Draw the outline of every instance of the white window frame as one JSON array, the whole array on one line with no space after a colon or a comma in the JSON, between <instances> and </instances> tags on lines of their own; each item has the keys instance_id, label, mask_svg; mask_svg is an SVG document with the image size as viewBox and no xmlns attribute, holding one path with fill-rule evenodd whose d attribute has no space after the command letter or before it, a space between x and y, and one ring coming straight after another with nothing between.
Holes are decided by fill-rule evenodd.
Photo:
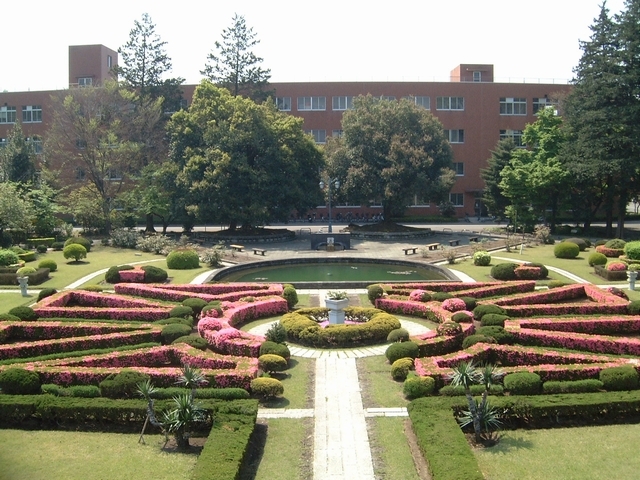
<instances>
[{"instance_id":1,"label":"white window frame","mask_svg":"<svg viewBox=\"0 0 640 480\"><path fill-rule=\"evenodd\" d=\"M444 132L450 144L464 144L464 129L453 129L451 130L445 129Z\"/></svg>"},{"instance_id":2,"label":"white window frame","mask_svg":"<svg viewBox=\"0 0 640 480\"><path fill-rule=\"evenodd\" d=\"M322 144L326 143L326 130L322 129L312 129L310 130L306 130L306 134L307 133L313 136L314 140L317 144Z\"/></svg>"},{"instance_id":3,"label":"white window frame","mask_svg":"<svg viewBox=\"0 0 640 480\"><path fill-rule=\"evenodd\" d=\"M436 104L436 110L464 111L464 97L439 96L441 97L437 97Z\"/></svg>"},{"instance_id":4,"label":"white window frame","mask_svg":"<svg viewBox=\"0 0 640 480\"><path fill-rule=\"evenodd\" d=\"M537 98L535 96L532 100L532 112L534 115L545 108L550 106L554 106L550 99L547 97L541 97Z\"/></svg>"},{"instance_id":5,"label":"white window frame","mask_svg":"<svg viewBox=\"0 0 640 480\"><path fill-rule=\"evenodd\" d=\"M480 71L473 71L473 82L482 82L482 72Z\"/></svg>"},{"instance_id":6,"label":"white window frame","mask_svg":"<svg viewBox=\"0 0 640 480\"><path fill-rule=\"evenodd\" d=\"M333 130L332 133L332 137L341 138L343 135L343 130L341 129L337 130Z\"/></svg>"},{"instance_id":7,"label":"white window frame","mask_svg":"<svg viewBox=\"0 0 640 480\"><path fill-rule=\"evenodd\" d=\"M500 130L500 140L503 140L507 138L512 138L517 148L524 148L527 146L523 142L522 138L523 132L522 130L512 130L506 129L508 130Z\"/></svg>"},{"instance_id":8,"label":"white window frame","mask_svg":"<svg viewBox=\"0 0 640 480\"><path fill-rule=\"evenodd\" d=\"M455 171L455 175L458 176L464 176L464 162L453 162L453 170Z\"/></svg>"},{"instance_id":9,"label":"white window frame","mask_svg":"<svg viewBox=\"0 0 640 480\"><path fill-rule=\"evenodd\" d=\"M42 123L42 105L30 105L28 106L22 106L22 123Z\"/></svg>"},{"instance_id":10,"label":"white window frame","mask_svg":"<svg viewBox=\"0 0 640 480\"><path fill-rule=\"evenodd\" d=\"M450 193L449 196L449 200L456 208L460 207L464 207L464 194L462 193Z\"/></svg>"},{"instance_id":11,"label":"white window frame","mask_svg":"<svg viewBox=\"0 0 640 480\"><path fill-rule=\"evenodd\" d=\"M43 142L41 138L36 136L31 137L27 138L27 143L32 146L33 152L36 154L42 154L43 150Z\"/></svg>"},{"instance_id":12,"label":"white window frame","mask_svg":"<svg viewBox=\"0 0 640 480\"><path fill-rule=\"evenodd\" d=\"M403 98L418 106L425 108L426 110L430 110L430 97L428 96L405 96Z\"/></svg>"},{"instance_id":13,"label":"white window frame","mask_svg":"<svg viewBox=\"0 0 640 480\"><path fill-rule=\"evenodd\" d=\"M276 106L278 110L283 111L291 111L291 97L276 97L275 100Z\"/></svg>"},{"instance_id":14,"label":"white window frame","mask_svg":"<svg viewBox=\"0 0 640 480\"><path fill-rule=\"evenodd\" d=\"M78 87L89 87L93 86L93 81L92 77L79 77L78 80Z\"/></svg>"},{"instance_id":15,"label":"white window frame","mask_svg":"<svg viewBox=\"0 0 640 480\"><path fill-rule=\"evenodd\" d=\"M16 122L16 114L17 110L15 106L8 106L0 106L0 124L10 124Z\"/></svg>"},{"instance_id":16,"label":"white window frame","mask_svg":"<svg viewBox=\"0 0 640 480\"><path fill-rule=\"evenodd\" d=\"M322 111L326 110L326 97L322 96L306 96L302 97L297 97L297 111Z\"/></svg>"},{"instance_id":17,"label":"white window frame","mask_svg":"<svg viewBox=\"0 0 640 480\"><path fill-rule=\"evenodd\" d=\"M354 96L332 96L332 110L337 111L342 111L346 110L353 109L353 102Z\"/></svg>"},{"instance_id":18,"label":"white window frame","mask_svg":"<svg viewBox=\"0 0 640 480\"><path fill-rule=\"evenodd\" d=\"M527 115L527 102L526 98L518 97L500 97L500 115L510 115L523 116Z\"/></svg>"}]
</instances>

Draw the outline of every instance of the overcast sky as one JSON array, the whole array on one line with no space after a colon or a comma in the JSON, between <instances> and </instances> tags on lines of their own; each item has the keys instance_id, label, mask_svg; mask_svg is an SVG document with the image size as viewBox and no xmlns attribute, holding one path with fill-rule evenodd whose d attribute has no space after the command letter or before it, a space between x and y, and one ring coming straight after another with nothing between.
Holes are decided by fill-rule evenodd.
<instances>
[{"instance_id":1,"label":"overcast sky","mask_svg":"<svg viewBox=\"0 0 640 480\"><path fill-rule=\"evenodd\" d=\"M589 27L599 13L602 0L399 0L378 3L347 0L328 0L316 3L291 0L253 0L186 2L120 0L84 2L61 0L7 1L2 6L2 60L0 64L0 91L48 90L66 88L68 80L68 45L102 44L115 50L126 43L134 22L146 12L150 15L173 63L172 76L181 76L190 84L199 82L206 58L224 29L230 27L234 13L242 14L261 42L254 52L264 58L263 67L271 69L271 82L307 81L446 81L451 70L460 63L494 64L496 81L534 81L564 83L571 79L580 56L579 40L589 40ZM607 6L612 14L624 9L624 0L607 0Z\"/></svg>"}]
</instances>

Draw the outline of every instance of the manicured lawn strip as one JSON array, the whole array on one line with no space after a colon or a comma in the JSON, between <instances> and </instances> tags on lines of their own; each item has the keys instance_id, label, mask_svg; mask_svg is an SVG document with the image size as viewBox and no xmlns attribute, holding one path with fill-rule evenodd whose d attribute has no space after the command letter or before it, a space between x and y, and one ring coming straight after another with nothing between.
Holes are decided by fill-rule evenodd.
<instances>
[{"instance_id":1,"label":"manicured lawn strip","mask_svg":"<svg viewBox=\"0 0 640 480\"><path fill-rule=\"evenodd\" d=\"M267 425L267 436L262 458L260 461L255 480L287 479L292 480L308 480L312 475L312 469L311 460L313 455L311 441L313 429L313 419L307 418L305 419L269 419Z\"/></svg>"},{"instance_id":2,"label":"manicured lawn strip","mask_svg":"<svg viewBox=\"0 0 640 480\"><path fill-rule=\"evenodd\" d=\"M246 322L236 328L242 331L248 332L252 329L259 326L277 321L280 321L281 315L276 316L272 316Z\"/></svg>"},{"instance_id":3,"label":"manicured lawn strip","mask_svg":"<svg viewBox=\"0 0 640 480\"><path fill-rule=\"evenodd\" d=\"M374 427L369 429L372 454L378 459L374 462L375 468L375 474L383 478L392 478L396 480L419 480L419 476L416 470L412 455L404 431L404 425L407 419L400 417L373 417L367 422Z\"/></svg>"},{"instance_id":4,"label":"manicured lawn strip","mask_svg":"<svg viewBox=\"0 0 640 480\"><path fill-rule=\"evenodd\" d=\"M397 382L392 379L390 372L391 368L387 361L386 357L378 355L356 359L359 375L359 379L363 393L363 403L365 408L388 407L404 407L408 404L402 392L403 388L403 382Z\"/></svg>"},{"instance_id":5,"label":"manicured lawn strip","mask_svg":"<svg viewBox=\"0 0 640 480\"><path fill-rule=\"evenodd\" d=\"M195 464L198 459L196 455L185 453L168 453L161 450L165 437L156 433L145 435L146 445L138 443L139 434L130 434L91 432L45 431L29 431L0 429L0 466L0 478L4 480L46 480L53 479L80 480L96 480L108 478L115 480L153 480L169 478L177 480L190 478Z\"/></svg>"},{"instance_id":6,"label":"manicured lawn strip","mask_svg":"<svg viewBox=\"0 0 640 480\"><path fill-rule=\"evenodd\" d=\"M6 313L10 310L15 307L24 305L29 306L37 301L37 295L30 295L27 297L22 297L19 290L14 293L12 292L6 292L0 293L0 313ZM1 288L4 286L0 286L0 290Z\"/></svg>"},{"instance_id":7,"label":"manicured lawn strip","mask_svg":"<svg viewBox=\"0 0 640 480\"><path fill-rule=\"evenodd\" d=\"M562 480L577 480L607 478L630 480L638 478L640 459L637 454L637 439L640 434L640 424L628 424L555 429L506 431L497 446L473 450L484 475L493 480L544 480L552 478Z\"/></svg>"},{"instance_id":8,"label":"manicured lawn strip","mask_svg":"<svg viewBox=\"0 0 640 480\"><path fill-rule=\"evenodd\" d=\"M266 408L311 408L312 404L312 380L315 367L315 360L309 358L298 357L289 359L290 368L284 372L273 374L272 377L281 381L284 387L284 392L283 396L268 401L264 401L262 406Z\"/></svg>"}]
</instances>

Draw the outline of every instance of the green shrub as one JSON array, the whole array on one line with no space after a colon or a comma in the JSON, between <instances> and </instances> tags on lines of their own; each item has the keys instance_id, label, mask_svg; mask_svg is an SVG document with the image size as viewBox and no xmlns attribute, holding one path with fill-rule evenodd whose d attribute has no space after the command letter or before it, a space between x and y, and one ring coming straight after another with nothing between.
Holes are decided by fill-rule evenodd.
<instances>
[{"instance_id":1,"label":"green shrub","mask_svg":"<svg viewBox=\"0 0 640 480\"><path fill-rule=\"evenodd\" d=\"M57 269L57 263L52 259L45 259L41 261L40 261L38 265L38 268L48 268L51 272L55 272Z\"/></svg>"},{"instance_id":2,"label":"green shrub","mask_svg":"<svg viewBox=\"0 0 640 480\"><path fill-rule=\"evenodd\" d=\"M504 327L505 320L510 318L506 315L493 313L489 313L483 315L481 319L481 326L485 327L486 326L497 326Z\"/></svg>"},{"instance_id":3,"label":"green shrub","mask_svg":"<svg viewBox=\"0 0 640 480\"><path fill-rule=\"evenodd\" d=\"M91 247L92 243L90 240L83 237L72 237L68 239L67 239L64 244L64 248L70 245L77 244L82 246L85 248L86 252L90 252Z\"/></svg>"},{"instance_id":4,"label":"green shrub","mask_svg":"<svg viewBox=\"0 0 640 480\"><path fill-rule=\"evenodd\" d=\"M564 241L554 246L554 254L556 258L571 259L579 257L580 250L577 244L570 242Z\"/></svg>"},{"instance_id":5,"label":"green shrub","mask_svg":"<svg viewBox=\"0 0 640 480\"><path fill-rule=\"evenodd\" d=\"M497 325L495 326L483 326L477 329L476 334L478 335L482 335L493 338L497 343L502 344L510 344L514 342L513 336L502 327Z\"/></svg>"},{"instance_id":6,"label":"green shrub","mask_svg":"<svg viewBox=\"0 0 640 480\"><path fill-rule=\"evenodd\" d=\"M542 382L540 377L538 374L530 372L515 372L517 373L512 373L505 376L503 382L505 390L509 391L512 395L534 395L540 393Z\"/></svg>"},{"instance_id":7,"label":"green shrub","mask_svg":"<svg viewBox=\"0 0 640 480\"><path fill-rule=\"evenodd\" d=\"M630 302L627 306L627 310L630 315L639 315L640 313L640 300L635 300Z\"/></svg>"},{"instance_id":8,"label":"green shrub","mask_svg":"<svg viewBox=\"0 0 640 480\"><path fill-rule=\"evenodd\" d=\"M468 336L463 340L462 347L464 349L468 348L473 345L477 343L497 343L494 337L478 334L474 334Z\"/></svg>"},{"instance_id":9,"label":"green shrub","mask_svg":"<svg viewBox=\"0 0 640 480\"><path fill-rule=\"evenodd\" d=\"M595 379L584 379L586 380L566 381L548 381L543 383L543 393L548 394L579 393L591 393L600 391L603 387L603 382Z\"/></svg>"},{"instance_id":10,"label":"green shrub","mask_svg":"<svg viewBox=\"0 0 640 480\"><path fill-rule=\"evenodd\" d=\"M94 385L75 385L67 388L68 395L72 397L87 398L96 398L101 396L101 392L99 387Z\"/></svg>"},{"instance_id":11,"label":"green shrub","mask_svg":"<svg viewBox=\"0 0 640 480\"><path fill-rule=\"evenodd\" d=\"M473 254L473 261L474 265L479 266L486 266L490 265L491 261L491 255L486 251L478 251Z\"/></svg>"},{"instance_id":12,"label":"green shrub","mask_svg":"<svg viewBox=\"0 0 640 480\"><path fill-rule=\"evenodd\" d=\"M175 324L166 325L161 331L161 335L164 345L170 345L174 341L180 337L190 335L192 331L192 327L182 324L175 323Z\"/></svg>"},{"instance_id":13,"label":"green shrub","mask_svg":"<svg viewBox=\"0 0 640 480\"><path fill-rule=\"evenodd\" d=\"M200 336L196 334L191 334L193 335L188 335L180 337L173 341L172 344L176 344L183 343L187 344L194 348L205 351L208 347L208 343L205 339Z\"/></svg>"},{"instance_id":14,"label":"green shrub","mask_svg":"<svg viewBox=\"0 0 640 480\"><path fill-rule=\"evenodd\" d=\"M138 390L137 385L151 378L150 376L136 371L124 369L117 374L111 374L99 384L101 395L108 398L135 398L138 396L137 391Z\"/></svg>"},{"instance_id":15,"label":"green shrub","mask_svg":"<svg viewBox=\"0 0 640 480\"><path fill-rule=\"evenodd\" d=\"M568 238L563 241L568 242L574 243L578 246L580 251L585 251L588 246L588 245L587 241L581 238L577 238L573 237L574 238Z\"/></svg>"},{"instance_id":16,"label":"green shrub","mask_svg":"<svg viewBox=\"0 0 640 480\"><path fill-rule=\"evenodd\" d=\"M427 376L416 376L412 375L407 377L403 385L403 393L407 399L414 399L431 395L435 389L435 381L433 377Z\"/></svg>"},{"instance_id":17,"label":"green shrub","mask_svg":"<svg viewBox=\"0 0 640 480\"><path fill-rule=\"evenodd\" d=\"M605 255L599 252L594 252L589 255L588 260L588 264L591 266L600 265L604 265L607 263L608 259Z\"/></svg>"},{"instance_id":18,"label":"green shrub","mask_svg":"<svg viewBox=\"0 0 640 480\"><path fill-rule=\"evenodd\" d=\"M453 336L462 333L462 328L460 324L456 322L452 321L446 321L439 324L436 329L437 335L442 336Z\"/></svg>"},{"instance_id":19,"label":"green shrub","mask_svg":"<svg viewBox=\"0 0 640 480\"><path fill-rule=\"evenodd\" d=\"M640 260L640 241L632 241L627 243L624 247L624 252L627 257L632 260Z\"/></svg>"},{"instance_id":20,"label":"green shrub","mask_svg":"<svg viewBox=\"0 0 640 480\"><path fill-rule=\"evenodd\" d=\"M144 265L140 268L145 272L144 279L145 283L161 283L165 282L168 278L168 272L161 268L151 265Z\"/></svg>"},{"instance_id":21,"label":"green shrub","mask_svg":"<svg viewBox=\"0 0 640 480\"><path fill-rule=\"evenodd\" d=\"M443 396L464 396L466 393L463 385L457 386L447 385L439 389L439 394ZM502 395L504 392L504 387L501 385L495 384L490 386L489 393L491 395ZM480 395L485 391L484 385L471 385L470 388L471 394L475 396Z\"/></svg>"},{"instance_id":22,"label":"green shrub","mask_svg":"<svg viewBox=\"0 0 640 480\"><path fill-rule=\"evenodd\" d=\"M100 292L104 291L104 287L100 285L96 284L89 284L91 285L86 285L79 288L81 290L93 292Z\"/></svg>"},{"instance_id":23,"label":"green shrub","mask_svg":"<svg viewBox=\"0 0 640 480\"><path fill-rule=\"evenodd\" d=\"M561 280L550 280L547 285L549 289L557 288L562 287L567 285L567 283Z\"/></svg>"},{"instance_id":24,"label":"green shrub","mask_svg":"<svg viewBox=\"0 0 640 480\"><path fill-rule=\"evenodd\" d=\"M133 270L135 267L131 265L122 265L118 266L113 266L109 268L105 274L105 281L111 284L115 284L120 282L120 277L119 272L125 270Z\"/></svg>"},{"instance_id":25,"label":"green shrub","mask_svg":"<svg viewBox=\"0 0 640 480\"><path fill-rule=\"evenodd\" d=\"M546 266L540 263L533 262L529 262L524 264L523 265L523 266L532 267L536 267L540 269L540 274L538 278L540 279L544 279L548 277L548 270Z\"/></svg>"},{"instance_id":26,"label":"green shrub","mask_svg":"<svg viewBox=\"0 0 640 480\"><path fill-rule=\"evenodd\" d=\"M506 310L499 306L492 304L482 304L473 309L473 315L476 320L482 320L483 316L487 314L495 314L506 315Z\"/></svg>"},{"instance_id":27,"label":"green shrub","mask_svg":"<svg viewBox=\"0 0 640 480\"><path fill-rule=\"evenodd\" d=\"M182 305L189 307L192 309L194 317L198 317L203 308L209 303L201 298L187 298L181 302Z\"/></svg>"},{"instance_id":28,"label":"green shrub","mask_svg":"<svg viewBox=\"0 0 640 480\"><path fill-rule=\"evenodd\" d=\"M18 316L10 314L11 313L0 313L0 321L19 321L21 320Z\"/></svg>"},{"instance_id":29,"label":"green shrub","mask_svg":"<svg viewBox=\"0 0 640 480\"><path fill-rule=\"evenodd\" d=\"M468 296L464 296L462 297L458 297L465 302L466 308L464 308L468 311L472 311L477 305L477 299L473 297Z\"/></svg>"},{"instance_id":30,"label":"green shrub","mask_svg":"<svg viewBox=\"0 0 640 480\"><path fill-rule=\"evenodd\" d=\"M210 302L209 304L204 307L203 308L201 312L203 314L211 310L216 310L217 312L217 317L221 317L223 315L223 311L221 307L219 301L218 303Z\"/></svg>"},{"instance_id":31,"label":"green shrub","mask_svg":"<svg viewBox=\"0 0 640 480\"><path fill-rule=\"evenodd\" d=\"M403 328L398 328L400 329L395 329L390 332L387 337L387 342L403 342L409 340L409 332Z\"/></svg>"},{"instance_id":32,"label":"green shrub","mask_svg":"<svg viewBox=\"0 0 640 480\"><path fill-rule=\"evenodd\" d=\"M454 313L451 318L452 321L460 323L467 323L473 321L473 315L468 311L460 311L455 313Z\"/></svg>"},{"instance_id":33,"label":"green shrub","mask_svg":"<svg viewBox=\"0 0 640 480\"><path fill-rule=\"evenodd\" d=\"M14 265L18 263L19 259L18 255L14 252L10 250L6 249L2 249L0 252L0 266L5 266Z\"/></svg>"},{"instance_id":34,"label":"green shrub","mask_svg":"<svg viewBox=\"0 0 640 480\"><path fill-rule=\"evenodd\" d=\"M269 373L280 372L285 371L288 367L288 363L286 359L278 355L274 354L263 354L258 359L258 364L260 369L265 372Z\"/></svg>"},{"instance_id":35,"label":"green shrub","mask_svg":"<svg viewBox=\"0 0 640 480\"><path fill-rule=\"evenodd\" d=\"M36 273L36 269L34 267L28 266L27 266L19 268L16 272L17 276L21 277L23 276L27 276Z\"/></svg>"},{"instance_id":36,"label":"green shrub","mask_svg":"<svg viewBox=\"0 0 640 480\"><path fill-rule=\"evenodd\" d=\"M81 259L87 257L87 251L84 246L79 244L74 243L68 245L64 247L63 251L63 255L65 259L73 258L77 263Z\"/></svg>"},{"instance_id":37,"label":"green shrub","mask_svg":"<svg viewBox=\"0 0 640 480\"><path fill-rule=\"evenodd\" d=\"M55 384L42 384L41 387L41 393L43 394L47 394L57 396L62 396L65 389L64 388Z\"/></svg>"},{"instance_id":38,"label":"green shrub","mask_svg":"<svg viewBox=\"0 0 640 480\"><path fill-rule=\"evenodd\" d=\"M630 366L623 366L607 368L600 371L599 378L602 381L604 389L611 391L633 390L638 388L638 374L634 367Z\"/></svg>"},{"instance_id":39,"label":"green shrub","mask_svg":"<svg viewBox=\"0 0 640 480\"><path fill-rule=\"evenodd\" d=\"M54 288L45 288L41 290L40 291L37 298L38 300L39 301L49 296L53 295L57 293L57 290Z\"/></svg>"},{"instance_id":40,"label":"green shrub","mask_svg":"<svg viewBox=\"0 0 640 480\"><path fill-rule=\"evenodd\" d=\"M367 293L369 301L374 305L375 305L375 300L382 297L384 295L384 291L383 287L379 284L372 284L367 287Z\"/></svg>"},{"instance_id":41,"label":"green shrub","mask_svg":"<svg viewBox=\"0 0 640 480\"><path fill-rule=\"evenodd\" d=\"M289 310L291 309L299 302L298 297L296 289L292 285L284 287L282 296L287 302Z\"/></svg>"},{"instance_id":42,"label":"green shrub","mask_svg":"<svg viewBox=\"0 0 640 480\"><path fill-rule=\"evenodd\" d=\"M196 251L189 249L177 249L168 254L166 260L168 269L194 269L199 268L200 264L198 255Z\"/></svg>"},{"instance_id":43,"label":"green shrub","mask_svg":"<svg viewBox=\"0 0 640 480\"><path fill-rule=\"evenodd\" d=\"M276 343L272 341L266 340L261 346L259 352L260 356L268 354L272 354L277 355L283 358L288 361L291 355L288 347L284 344L280 343Z\"/></svg>"},{"instance_id":44,"label":"green shrub","mask_svg":"<svg viewBox=\"0 0 640 480\"><path fill-rule=\"evenodd\" d=\"M19 306L11 309L8 313L17 317L21 320L34 321L38 319L38 316L32 308L27 306Z\"/></svg>"},{"instance_id":45,"label":"green shrub","mask_svg":"<svg viewBox=\"0 0 640 480\"><path fill-rule=\"evenodd\" d=\"M414 367L413 358L402 358L397 360L392 364L391 369L391 374L393 379L397 381L404 381L409 373Z\"/></svg>"},{"instance_id":46,"label":"green shrub","mask_svg":"<svg viewBox=\"0 0 640 480\"><path fill-rule=\"evenodd\" d=\"M47 252L48 248L46 245L39 245L36 247L36 251L41 254L43 254Z\"/></svg>"},{"instance_id":47,"label":"green shrub","mask_svg":"<svg viewBox=\"0 0 640 480\"><path fill-rule=\"evenodd\" d=\"M260 398L268 399L282 395L284 391L284 386L279 380L272 378L260 377L252 380L250 385L252 393Z\"/></svg>"},{"instance_id":48,"label":"green shrub","mask_svg":"<svg viewBox=\"0 0 640 480\"><path fill-rule=\"evenodd\" d=\"M617 249L623 249L626 245L626 241L621 239L611 239L604 244L606 248Z\"/></svg>"},{"instance_id":49,"label":"green shrub","mask_svg":"<svg viewBox=\"0 0 640 480\"><path fill-rule=\"evenodd\" d=\"M51 244L53 251L62 251L64 247L64 242L55 242Z\"/></svg>"},{"instance_id":50,"label":"green shrub","mask_svg":"<svg viewBox=\"0 0 640 480\"><path fill-rule=\"evenodd\" d=\"M194 312L192 308L188 306L182 305L178 305L170 310L169 315L170 317L193 318L194 316Z\"/></svg>"},{"instance_id":51,"label":"green shrub","mask_svg":"<svg viewBox=\"0 0 640 480\"><path fill-rule=\"evenodd\" d=\"M448 292L436 292L431 295L431 299L435 301L442 302L447 299L454 298L454 295Z\"/></svg>"},{"instance_id":52,"label":"green shrub","mask_svg":"<svg viewBox=\"0 0 640 480\"><path fill-rule=\"evenodd\" d=\"M1 372L0 373L0 389L4 394L15 395L23 395L40 394L41 386L39 375L35 372L20 368L10 368Z\"/></svg>"},{"instance_id":53,"label":"green shrub","mask_svg":"<svg viewBox=\"0 0 640 480\"><path fill-rule=\"evenodd\" d=\"M280 321L277 321L272 324L266 332L265 335L266 340L278 344L284 343L287 339L287 335L286 330Z\"/></svg>"},{"instance_id":54,"label":"green shrub","mask_svg":"<svg viewBox=\"0 0 640 480\"><path fill-rule=\"evenodd\" d=\"M390 345L385 352L385 355L389 362L389 363L393 364L397 360L403 358L417 358L419 354L419 347L417 343L410 341L403 342L395 343Z\"/></svg>"},{"instance_id":55,"label":"green shrub","mask_svg":"<svg viewBox=\"0 0 640 480\"><path fill-rule=\"evenodd\" d=\"M503 281L512 280L516 280L515 268L517 268L518 264L509 262L497 264L491 268L490 274L494 279Z\"/></svg>"}]
</instances>

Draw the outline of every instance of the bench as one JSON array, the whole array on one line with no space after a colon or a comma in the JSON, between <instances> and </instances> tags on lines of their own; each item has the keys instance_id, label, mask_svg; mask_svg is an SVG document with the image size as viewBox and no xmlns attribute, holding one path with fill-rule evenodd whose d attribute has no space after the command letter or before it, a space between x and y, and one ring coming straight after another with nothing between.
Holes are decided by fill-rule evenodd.
<instances>
[{"instance_id":1,"label":"bench","mask_svg":"<svg viewBox=\"0 0 640 480\"><path fill-rule=\"evenodd\" d=\"M261 254L263 257L265 254L266 250L258 248L252 248L254 255Z\"/></svg>"},{"instance_id":2,"label":"bench","mask_svg":"<svg viewBox=\"0 0 640 480\"><path fill-rule=\"evenodd\" d=\"M420 247L410 247L406 248L401 249L404 251L405 255L408 255L411 250L412 255L413 254L417 253L417 249Z\"/></svg>"},{"instance_id":3,"label":"bench","mask_svg":"<svg viewBox=\"0 0 640 480\"><path fill-rule=\"evenodd\" d=\"M479 237L475 236L473 237L469 237L469 243L474 242L478 243L479 241Z\"/></svg>"},{"instance_id":4,"label":"bench","mask_svg":"<svg viewBox=\"0 0 640 480\"><path fill-rule=\"evenodd\" d=\"M432 250L437 250L441 244L437 243L426 244L426 248L431 251Z\"/></svg>"},{"instance_id":5,"label":"bench","mask_svg":"<svg viewBox=\"0 0 640 480\"><path fill-rule=\"evenodd\" d=\"M233 250L238 252L242 252L244 248L244 246L240 245L234 245L232 244L228 246Z\"/></svg>"},{"instance_id":6,"label":"bench","mask_svg":"<svg viewBox=\"0 0 640 480\"><path fill-rule=\"evenodd\" d=\"M449 240L449 245L453 247L454 246L459 246L459 244L460 240L456 239L452 240Z\"/></svg>"}]
</instances>

